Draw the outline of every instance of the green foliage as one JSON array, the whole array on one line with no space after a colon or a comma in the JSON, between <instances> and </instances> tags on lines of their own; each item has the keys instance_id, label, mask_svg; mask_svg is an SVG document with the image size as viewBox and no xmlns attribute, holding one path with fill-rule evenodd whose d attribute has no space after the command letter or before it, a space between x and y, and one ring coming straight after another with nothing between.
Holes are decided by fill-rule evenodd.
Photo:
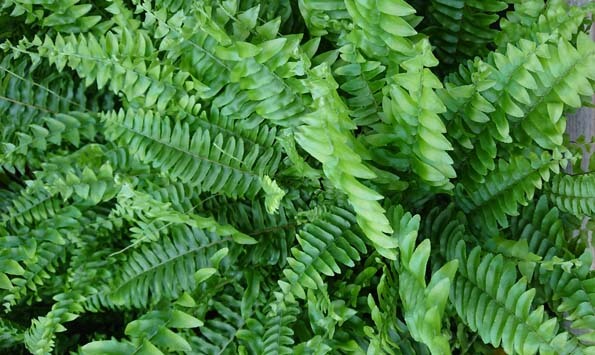
<instances>
[{"instance_id":1,"label":"green foliage","mask_svg":"<svg viewBox=\"0 0 595 355\"><path fill-rule=\"evenodd\" d=\"M492 43L498 31L492 27L500 18L499 13L508 8L507 1L489 0L485 1L465 0L432 0L429 11L429 24L424 32L428 34L435 45L438 58L446 64L455 65L467 59L477 56L483 56L487 54L488 50L487 46Z\"/></svg>"},{"instance_id":2,"label":"green foliage","mask_svg":"<svg viewBox=\"0 0 595 355\"><path fill-rule=\"evenodd\" d=\"M595 342L595 286L589 242L595 224L595 157L592 140L581 138L571 143L565 133L567 115L590 102L595 86L595 45L586 33L594 6L574 7L563 1L388 0L208 1L174 0L0 0L0 353L161 354L449 354L453 353L592 354Z\"/></svg>"}]
</instances>

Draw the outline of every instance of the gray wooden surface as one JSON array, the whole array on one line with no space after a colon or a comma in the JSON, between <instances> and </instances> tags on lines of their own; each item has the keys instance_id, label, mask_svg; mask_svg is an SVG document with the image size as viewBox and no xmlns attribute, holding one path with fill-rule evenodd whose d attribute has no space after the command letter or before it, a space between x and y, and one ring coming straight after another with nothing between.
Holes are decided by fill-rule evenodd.
<instances>
[{"instance_id":1,"label":"gray wooden surface","mask_svg":"<svg viewBox=\"0 0 595 355\"><path fill-rule=\"evenodd\" d=\"M595 135L595 109L589 108L580 108L575 114L569 115L566 130L570 137L572 142L583 134L587 140ZM593 255L595 256L595 247L593 240L593 235L594 231L587 231ZM573 5L582 5L594 0L569 0L569 3ZM586 159L583 159L585 163L588 162L588 158L593 152L593 147L591 147L590 151L584 153ZM592 38L595 40L595 24L591 29ZM591 269L595 270L595 257L594 258ZM586 218L583 222L583 229L586 225ZM592 101L595 103L595 94Z\"/></svg>"},{"instance_id":2,"label":"gray wooden surface","mask_svg":"<svg viewBox=\"0 0 595 355\"><path fill-rule=\"evenodd\" d=\"M591 137L595 135L595 110L591 108L581 108L578 112L568 117L567 127L567 131L570 137L570 140L573 141L580 136L583 135L587 138ZM569 0L569 3L575 5L582 5L588 3L593 0ZM595 39L595 31L593 28L591 32L593 38Z\"/></svg>"}]
</instances>

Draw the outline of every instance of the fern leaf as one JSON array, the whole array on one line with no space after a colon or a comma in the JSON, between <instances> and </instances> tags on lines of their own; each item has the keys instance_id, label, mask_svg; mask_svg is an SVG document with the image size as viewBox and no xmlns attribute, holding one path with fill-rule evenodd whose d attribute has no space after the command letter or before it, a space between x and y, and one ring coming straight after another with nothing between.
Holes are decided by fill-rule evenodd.
<instances>
[{"instance_id":1,"label":"fern leaf","mask_svg":"<svg viewBox=\"0 0 595 355\"><path fill-rule=\"evenodd\" d=\"M75 320L83 310L81 303L85 298L80 292L70 291L70 292L59 294L54 297L55 303L50 311L46 315L33 320L30 329L24 334L24 342L28 350L33 354L46 354L51 352L54 347L55 332L61 332L67 329L61 324Z\"/></svg>"},{"instance_id":2,"label":"fern leaf","mask_svg":"<svg viewBox=\"0 0 595 355\"><path fill-rule=\"evenodd\" d=\"M536 188L541 188L543 181L548 181L550 177L550 171L557 173L565 160L564 156L557 151L552 155L543 151L540 156L532 152L527 152L526 154L512 156L509 161L500 160L497 168L487 176L484 184L472 183L457 186L457 203L467 213L474 211L471 218L478 226L482 224L490 235L496 235L498 225L505 227L508 226L507 215L513 216L518 214L518 204L526 205L532 198Z\"/></svg>"},{"instance_id":3,"label":"fern leaf","mask_svg":"<svg viewBox=\"0 0 595 355\"><path fill-rule=\"evenodd\" d=\"M349 145L353 138L350 130L355 128L348 116L346 107L336 92L337 83L329 76L329 70L327 66L321 65L313 75L320 79L310 81L314 95L314 113L310 114L303 118L305 124L300 126L296 134L296 141L310 154L323 164L324 174L330 179L333 184L346 194L357 215L357 220L364 233L383 256L394 259L397 242L387 235L392 229L383 209L377 201L381 198L380 194L357 181L357 177L369 179L375 177L372 171L363 164L360 158ZM328 134L323 138L319 133L322 129Z\"/></svg>"},{"instance_id":4,"label":"fern leaf","mask_svg":"<svg viewBox=\"0 0 595 355\"><path fill-rule=\"evenodd\" d=\"M405 213L400 206L393 210L392 217L395 232L398 236L400 244L399 283L399 294L403 303L404 317L413 339L420 341L427 345L432 353L450 354L450 348L447 336L443 334L441 328L442 318L448 297L450 286L457 268L458 262L452 261L445 265L432 275L430 283L426 286L425 277L425 272L430 254L430 242L427 238L416 247L415 246L419 224L419 216L413 216L409 213Z\"/></svg>"},{"instance_id":5,"label":"fern leaf","mask_svg":"<svg viewBox=\"0 0 595 355\"><path fill-rule=\"evenodd\" d=\"M0 348L4 349L13 347L23 342L24 335L24 331L19 326L8 320L0 318L0 334Z\"/></svg>"},{"instance_id":6,"label":"fern leaf","mask_svg":"<svg viewBox=\"0 0 595 355\"><path fill-rule=\"evenodd\" d=\"M440 0L432 0L429 9L429 15L432 20L431 24L425 31L430 37L437 48L436 53L440 61L448 65L452 65L458 62L463 62L468 58L485 55L487 51L487 45L493 42L498 32L491 27L500 19L498 13L508 8L507 1L491 0L487 1L459 0L450 1Z\"/></svg>"},{"instance_id":7,"label":"fern leaf","mask_svg":"<svg viewBox=\"0 0 595 355\"><path fill-rule=\"evenodd\" d=\"M284 355L293 353L290 347L295 341L291 338L294 332L290 327L295 320L299 311L296 304L286 299L279 293L275 293L273 301L270 305L269 311L266 315L266 321L264 324L265 332L263 336L263 341L264 353Z\"/></svg>"},{"instance_id":8,"label":"fern leaf","mask_svg":"<svg viewBox=\"0 0 595 355\"><path fill-rule=\"evenodd\" d=\"M150 162L154 167L162 169L170 176L185 183L198 186L203 190L215 193L220 192L232 197L247 195L253 197L260 189L260 176L266 175L273 176L280 157L278 151L271 149L261 152L257 146L253 146L246 153L243 141L225 137L221 133L212 138L209 131L197 128L192 136L188 125L178 122L174 124L166 117L162 117L150 111L123 110L103 116L108 128L106 133L109 139L117 141L126 146L130 152L144 162Z\"/></svg>"},{"instance_id":9,"label":"fern leaf","mask_svg":"<svg viewBox=\"0 0 595 355\"><path fill-rule=\"evenodd\" d=\"M524 38L530 39L537 42L555 41L559 38L563 38L568 41L572 41L578 32L584 28L586 18L589 10L589 6L577 7L579 6L569 6L568 1L556 0L544 2L543 0L532 0L524 2L516 2L514 11L509 12L506 17L501 20L500 25L502 30L496 37L495 44L499 47L503 47L510 43L516 43L519 39Z\"/></svg>"},{"instance_id":10,"label":"fern leaf","mask_svg":"<svg viewBox=\"0 0 595 355\"><path fill-rule=\"evenodd\" d=\"M310 33L315 36L321 36L341 33L348 25L350 17L345 4L344 1L334 0L330 1L322 0L300 0L298 3L300 12L305 21Z\"/></svg>"},{"instance_id":11,"label":"fern leaf","mask_svg":"<svg viewBox=\"0 0 595 355\"><path fill-rule=\"evenodd\" d=\"M559 175L555 176L547 187L549 199L563 212L571 213L577 217L586 216L595 216L595 174L586 174L584 175Z\"/></svg>"},{"instance_id":12,"label":"fern leaf","mask_svg":"<svg viewBox=\"0 0 595 355\"><path fill-rule=\"evenodd\" d=\"M452 234L449 240L446 255L449 260L458 259L460 264L466 266L460 268L453 284L450 297L461 320L481 336L482 340L495 346L501 345L507 353L534 354L538 352L552 354L569 354L579 350L575 339L570 339L567 333L558 333L556 319L546 317L543 306L533 309L532 305L535 295L535 289L527 289L527 280L523 277L518 280L515 264L506 259L502 256L483 252L477 247L468 252L460 234Z\"/></svg>"},{"instance_id":13,"label":"fern leaf","mask_svg":"<svg viewBox=\"0 0 595 355\"><path fill-rule=\"evenodd\" d=\"M37 2L33 3L28 1L18 0L6 0L3 4L3 10L9 8L13 8L9 15L18 16L26 13L26 23L37 22L43 27L49 27L62 32L82 32L87 31L95 26L101 20L101 16L89 14L93 7L91 4L79 4L80 0L71 1L67 0L61 0Z\"/></svg>"},{"instance_id":14,"label":"fern leaf","mask_svg":"<svg viewBox=\"0 0 595 355\"><path fill-rule=\"evenodd\" d=\"M130 341L103 340L91 342L83 346L80 351L84 354L98 354L113 353L117 354L134 353L140 353L163 354L164 352L176 352L180 351L187 352L192 349L187 339L181 334L171 329L191 329L201 326L203 322L189 314L180 310L174 309L170 309L165 311L160 310L152 311L129 323L126 328L125 333L130 337Z\"/></svg>"},{"instance_id":15,"label":"fern leaf","mask_svg":"<svg viewBox=\"0 0 595 355\"><path fill-rule=\"evenodd\" d=\"M289 266L283 272L289 283L291 292L299 298L306 299L304 288L315 289L323 287L324 283L321 274L332 276L341 272L338 262L349 267L354 266L354 261L360 260L359 254L366 251L365 244L356 234L349 230L355 221L352 212L336 207L331 209L318 220L304 226L298 233L297 239L300 247L291 249L293 257L288 257L287 262Z\"/></svg>"},{"instance_id":16,"label":"fern leaf","mask_svg":"<svg viewBox=\"0 0 595 355\"><path fill-rule=\"evenodd\" d=\"M152 42L145 32L139 31L132 33L124 28L120 33L110 32L98 38L93 35L83 35L62 37L59 33L54 40L48 36L42 38L36 38L31 44L37 48L37 55L47 56L51 64L55 64L58 70L62 71L66 65L76 70L80 77L84 78L87 86L95 81L100 89L107 85L115 93L124 93L130 102L137 102L145 108L154 108L160 112L165 111L170 104L187 112L196 113L201 108L194 97L204 90L202 83L191 80L189 73L177 70L171 66L154 61L147 63L144 58L152 58L155 54Z\"/></svg>"},{"instance_id":17,"label":"fern leaf","mask_svg":"<svg viewBox=\"0 0 595 355\"><path fill-rule=\"evenodd\" d=\"M333 73L335 74L341 90L349 94L345 101L350 110L350 115L357 126L368 126L378 122L380 119L378 113L381 109L383 95L382 90L386 84L385 73L386 67L377 61L366 61L353 44L347 44L340 48L341 56L341 61L336 62L333 69Z\"/></svg>"},{"instance_id":18,"label":"fern leaf","mask_svg":"<svg viewBox=\"0 0 595 355\"><path fill-rule=\"evenodd\" d=\"M230 239L219 238L216 234L185 226L172 228L172 235L154 243L144 244L140 249L129 254L128 258L121 266L121 270L114 285L112 299L117 304L130 304L136 307L142 307L164 298L169 299L177 298L182 292L192 290L195 286L194 273L200 269L210 265L209 257L229 243Z\"/></svg>"}]
</instances>

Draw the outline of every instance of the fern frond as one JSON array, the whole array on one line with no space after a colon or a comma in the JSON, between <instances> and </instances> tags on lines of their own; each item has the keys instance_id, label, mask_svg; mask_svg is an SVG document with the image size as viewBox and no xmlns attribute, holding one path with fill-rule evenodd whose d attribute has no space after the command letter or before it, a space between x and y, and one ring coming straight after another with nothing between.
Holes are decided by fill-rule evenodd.
<instances>
[{"instance_id":1,"label":"fern frond","mask_svg":"<svg viewBox=\"0 0 595 355\"><path fill-rule=\"evenodd\" d=\"M129 102L135 102L145 108L154 108L160 112L165 111L169 105L175 106L177 112L181 110L195 114L199 111L201 106L195 96L204 90L204 85L191 77L189 73L181 71L170 65L162 64L155 59L155 50L151 40L145 32L139 31L133 33L126 28L116 32L109 32L104 36L97 37L93 35L70 35L63 38L59 33L54 40L49 36L35 38L28 46L37 49L37 53L17 47L12 49L31 55L45 57L61 72L66 65L77 71L78 75L85 80L86 87L96 82L99 90L106 85L115 93L123 93Z\"/></svg>"},{"instance_id":2,"label":"fern frond","mask_svg":"<svg viewBox=\"0 0 595 355\"><path fill-rule=\"evenodd\" d=\"M51 309L46 315L33 320L31 326L24 335L24 342L28 350L33 354L46 354L51 353L54 347L55 333L65 331L64 323L75 320L83 310L81 304L85 298L80 292L72 291L59 294L52 298L56 301Z\"/></svg>"},{"instance_id":3,"label":"fern frond","mask_svg":"<svg viewBox=\"0 0 595 355\"><path fill-rule=\"evenodd\" d=\"M350 211L337 207L329 209L320 219L306 225L299 230L297 238L300 248L292 248L291 252L293 256L286 259L289 267L282 271L291 286L289 289L297 298L306 299L305 288L317 290L325 285L321 274L329 277L341 272L338 262L349 267L355 266L354 262L360 259L360 253L366 253L366 247L362 240L354 233L350 229L355 222L355 217Z\"/></svg>"},{"instance_id":4,"label":"fern frond","mask_svg":"<svg viewBox=\"0 0 595 355\"><path fill-rule=\"evenodd\" d=\"M204 325L200 327L200 335L190 336L189 341L193 353L209 355L212 354L232 354L238 352L238 335L246 325L246 320L240 315L242 304L241 300L236 298L235 294L224 294L211 302L211 307L212 317L204 320Z\"/></svg>"},{"instance_id":5,"label":"fern frond","mask_svg":"<svg viewBox=\"0 0 595 355\"><path fill-rule=\"evenodd\" d=\"M52 242L43 242L39 243L31 242L28 243L15 237L9 236L2 238L1 242L4 246L3 260L6 256L16 258L6 266L13 266L12 270L3 270L1 276L3 284L2 288L8 289L11 293L2 293L3 306L8 310L32 291L36 292L40 286L46 283L51 276L56 273L56 268L60 261L64 256L66 249L65 243L60 244L56 244ZM40 233L44 233L46 238L54 238L59 241L62 237L58 231L54 230L37 230L32 233L38 237ZM14 275L10 280L5 273ZM16 260L21 264L15 265Z\"/></svg>"},{"instance_id":6,"label":"fern frond","mask_svg":"<svg viewBox=\"0 0 595 355\"><path fill-rule=\"evenodd\" d=\"M202 82L208 89L202 93L202 97L209 98L220 92L228 81L230 68L227 64L215 56L215 50L220 42L226 43L222 38L204 29L201 17L196 14L196 6L184 5L178 2L172 2L168 4L163 4L168 11L154 11L155 5L150 1L142 1L136 0L132 2L147 15L144 24L145 28L155 28L155 39L159 41L158 49L166 53L166 59L178 67L186 71Z\"/></svg>"},{"instance_id":7,"label":"fern frond","mask_svg":"<svg viewBox=\"0 0 595 355\"><path fill-rule=\"evenodd\" d=\"M595 216L595 173L580 175L558 175L553 178L550 184L546 185L546 193L554 205L564 212L570 213L578 217L587 216Z\"/></svg>"},{"instance_id":8,"label":"fern frond","mask_svg":"<svg viewBox=\"0 0 595 355\"><path fill-rule=\"evenodd\" d=\"M161 202L153 198L148 194L134 190L129 184L123 184L118 195L118 204L112 211L112 215L121 216L137 226L130 229L132 239L134 240L133 247L142 242L154 242L158 240L160 235L168 232L167 226L183 224L194 228L198 228L216 234L221 237L229 237L233 240L241 244L252 244L257 242L248 236L240 232L230 225L219 224L213 217L205 217L192 213L192 209L180 212L171 208L169 203Z\"/></svg>"},{"instance_id":9,"label":"fern frond","mask_svg":"<svg viewBox=\"0 0 595 355\"><path fill-rule=\"evenodd\" d=\"M121 270L114 284L112 298L116 304L127 304L140 307L155 303L161 299L175 299L184 291L192 290L197 285L193 276L199 269L210 266L209 257L230 244L231 238L220 238L217 234L181 225L172 228L171 235L156 242L142 245L139 249L128 254L128 259L121 264Z\"/></svg>"},{"instance_id":10,"label":"fern frond","mask_svg":"<svg viewBox=\"0 0 595 355\"><path fill-rule=\"evenodd\" d=\"M567 243L559 210L555 207L550 207L546 196L541 196L536 204L531 204L521 209L519 216L511 217L510 228L510 233L514 239L526 240L530 251L540 256L545 260L549 260L556 256L561 257L565 257L567 252L566 247Z\"/></svg>"},{"instance_id":11,"label":"fern frond","mask_svg":"<svg viewBox=\"0 0 595 355\"><path fill-rule=\"evenodd\" d=\"M386 0L369 1L357 0L347 0L345 4L356 28L350 35L353 42L369 57L385 63L397 63L416 55L413 43L409 38L417 34L410 22L414 22L410 15L415 14L415 9L403 0L392 1Z\"/></svg>"},{"instance_id":12,"label":"fern frond","mask_svg":"<svg viewBox=\"0 0 595 355\"><path fill-rule=\"evenodd\" d=\"M546 317L543 306L533 309L532 305L535 295L535 289L527 289L527 280L523 277L518 279L515 264L500 255L482 252L481 248L477 247L468 252L460 231L446 238L449 238L446 254L447 259L452 260L458 259L460 264L465 266L460 268L452 287L450 298L461 320L475 332L479 334L484 342L497 346L501 345L507 353L534 354L538 351L549 354L567 354L580 352L576 340L569 337L568 333L558 332L557 319Z\"/></svg>"},{"instance_id":13,"label":"fern frond","mask_svg":"<svg viewBox=\"0 0 595 355\"><path fill-rule=\"evenodd\" d=\"M20 327L12 322L8 320L0 318L0 349L10 348L22 343L24 336L24 330Z\"/></svg>"},{"instance_id":14,"label":"fern frond","mask_svg":"<svg viewBox=\"0 0 595 355\"><path fill-rule=\"evenodd\" d=\"M90 141L94 139L96 132L96 121L93 116L82 112L71 112L67 114L57 114L53 116L43 117L39 124L32 124L28 126L26 130L14 133L18 140L13 143L6 141L0 144L0 164L9 171L21 170L25 160L28 166L33 169L40 167L41 156L48 151L48 146L60 146L64 140L75 147L79 146L81 142L81 136L84 141Z\"/></svg>"},{"instance_id":15,"label":"fern frond","mask_svg":"<svg viewBox=\"0 0 595 355\"><path fill-rule=\"evenodd\" d=\"M350 110L350 115L357 126L368 126L377 122L381 119L378 114L381 110L382 98L383 95L382 90L386 84L385 73L386 67L377 61L371 61L365 60L355 47L351 44L346 44L339 49L341 54L340 56L342 60L335 63L333 70L342 91L349 94L346 103Z\"/></svg>"},{"instance_id":16,"label":"fern frond","mask_svg":"<svg viewBox=\"0 0 595 355\"><path fill-rule=\"evenodd\" d=\"M136 320L129 323L126 328L125 333L129 336L130 340L119 341L115 340L102 340L90 342L81 348L81 353L88 355L96 355L109 353L120 354L140 353L163 354L163 351L170 352L188 352L192 350L191 346L184 335L171 329L190 329L202 326L203 322L186 312L176 309L169 309L167 310L157 310L149 312Z\"/></svg>"},{"instance_id":17,"label":"fern frond","mask_svg":"<svg viewBox=\"0 0 595 355\"><path fill-rule=\"evenodd\" d=\"M30 144L42 149L42 138L37 137L44 134L44 130L38 126L52 125L52 122L44 122L44 118L59 115L58 113L84 109L90 103L84 92L84 86L79 84L67 73L61 73L51 72L48 67L31 61L26 57L16 58L10 54L2 57L0 64L0 134L2 142L0 162L4 168L11 172L19 171L23 173L28 165L34 167L39 164L38 160L29 161L26 156L11 156L15 149L20 154ZM34 137L30 140L26 128L32 128ZM20 119L14 120L14 116ZM9 162L4 162L7 158ZM38 77L42 77L41 81Z\"/></svg>"},{"instance_id":18,"label":"fern frond","mask_svg":"<svg viewBox=\"0 0 595 355\"><path fill-rule=\"evenodd\" d=\"M467 213L471 213L471 220L478 226L483 226L489 235L497 234L497 226L508 227L507 215L513 216L518 214L518 204L525 205L532 199L536 188L541 188L544 181L549 181L551 172L559 173L561 165L565 163L566 157L561 153L555 150L553 154L546 152L525 152L521 154L511 156L509 160L500 159L497 168L487 175L485 183L478 183L458 184L456 190L457 204Z\"/></svg>"},{"instance_id":19,"label":"fern frond","mask_svg":"<svg viewBox=\"0 0 595 355\"><path fill-rule=\"evenodd\" d=\"M2 5L2 12L6 11L11 16L20 16L24 14L26 23L36 22L43 27L49 27L61 32L84 32L89 30L95 26L101 20L101 16L90 14L89 13L93 8L92 4L86 3L79 4L80 0L65 0L37 1L35 2L23 0L5 0ZM8 9L13 9L9 13Z\"/></svg>"},{"instance_id":20,"label":"fern frond","mask_svg":"<svg viewBox=\"0 0 595 355\"><path fill-rule=\"evenodd\" d=\"M554 42L559 38L563 38L568 41L574 42L578 32L584 30L589 10L589 6L577 7L579 6L569 6L568 1L556 0L544 2L543 0L532 0L530 1L516 2L514 11L509 12L506 16L500 23L501 30L496 37L495 42L496 46L503 47L510 43L515 43L522 38L530 39L537 42L544 43L550 41Z\"/></svg>"},{"instance_id":21,"label":"fern frond","mask_svg":"<svg viewBox=\"0 0 595 355\"><path fill-rule=\"evenodd\" d=\"M126 146L131 153L142 161L150 163L156 168L161 169L174 179L192 185L199 186L201 190L225 194L232 197L241 196L254 196L260 189L260 177L265 175L274 176L280 157L279 152L270 148L261 153L259 146L252 146L246 152L243 140L218 134L212 138L210 131L197 128L192 135L188 125L180 122L172 123L169 118L160 116L150 111L136 110L120 111L103 116L108 129L106 133L107 138Z\"/></svg>"},{"instance_id":22,"label":"fern frond","mask_svg":"<svg viewBox=\"0 0 595 355\"><path fill-rule=\"evenodd\" d=\"M442 333L442 319L452 281L458 265L456 260L447 263L432 275L430 282L426 285L426 269L428 260L430 256L430 242L427 238L416 247L417 232L419 227L419 215L413 216L409 213L404 213L403 208L399 206L393 209L391 218L395 232L400 242L400 255L398 268L399 274L399 294L403 305L404 317L413 338L427 345L432 353L450 354L450 348L447 336Z\"/></svg>"},{"instance_id":23,"label":"fern frond","mask_svg":"<svg viewBox=\"0 0 595 355\"><path fill-rule=\"evenodd\" d=\"M294 344L292 337L294 333L291 326L296 320L299 311L297 304L287 299L280 293L275 292L271 301L269 310L266 314L266 320L263 325L265 330L263 336L263 353L285 355L292 354L293 352L290 346Z\"/></svg>"},{"instance_id":24,"label":"fern frond","mask_svg":"<svg viewBox=\"0 0 595 355\"><path fill-rule=\"evenodd\" d=\"M377 128L377 134L373 134L367 137L368 141L375 146L381 146L388 142L392 145L397 146L410 162L411 168L425 183L443 189L449 189L453 186L448 180L456 176L453 166L453 160L446 151L452 150L451 144L445 136L446 129L438 114L443 112L447 109L433 90L441 88L441 84L435 75L427 68L423 68L396 75L388 80L390 84L383 100L384 124Z\"/></svg>"},{"instance_id":25,"label":"fern frond","mask_svg":"<svg viewBox=\"0 0 595 355\"><path fill-rule=\"evenodd\" d=\"M347 109L336 92L337 84L330 75L328 66L322 65L312 71L312 77L318 79L309 81L314 98L313 113L301 118L306 124L299 127L296 133L296 141L311 155L322 163L324 173L337 188L346 194L357 215L357 221L364 233L382 255L392 259L396 257L394 250L397 246L397 241L387 235L392 229L383 209L377 201L383 197L356 179L358 178L368 179L376 177L374 173L362 163L360 158L351 147L353 140L353 136L351 132L355 127L348 116ZM320 135L321 131L327 132L325 136Z\"/></svg>"},{"instance_id":26,"label":"fern frond","mask_svg":"<svg viewBox=\"0 0 595 355\"><path fill-rule=\"evenodd\" d=\"M255 114L270 121L275 124L283 126L296 126L299 122L298 118L302 115L306 108L301 95L302 86L283 79L298 75L303 75L309 64L300 58L296 61L289 61L299 53L299 43L302 37L298 35L291 35L270 40L257 45L238 42L226 47L219 46L215 53L221 60L227 60L231 65L230 83L221 94L213 101L213 105L220 110L221 114L237 119L243 119Z\"/></svg>"},{"instance_id":27,"label":"fern frond","mask_svg":"<svg viewBox=\"0 0 595 355\"><path fill-rule=\"evenodd\" d=\"M483 57L488 51L487 45L493 42L498 32L493 26L500 18L498 13L508 8L507 1L491 0L485 1L463 0L432 0L429 9L431 24L425 31L430 37L436 48L436 54L441 62L450 66L457 63L463 62L467 59L477 56Z\"/></svg>"},{"instance_id":28,"label":"fern frond","mask_svg":"<svg viewBox=\"0 0 595 355\"><path fill-rule=\"evenodd\" d=\"M562 136L565 120L559 119L564 110L580 108L582 104L582 97L590 97L594 94L595 80L595 44L586 34L582 33L578 35L576 48L564 40L560 40L556 46L552 45L545 48L539 56L543 58L542 63L544 70L536 73L541 85L535 92L536 100L530 102L524 110L526 114L521 123L521 127L534 141L542 147L549 149L560 146L563 141ZM544 121L542 117L550 118Z\"/></svg>"},{"instance_id":29,"label":"fern frond","mask_svg":"<svg viewBox=\"0 0 595 355\"><path fill-rule=\"evenodd\" d=\"M298 4L300 12L306 23L306 25L313 36L337 35L346 30L351 19L344 2L340 0L299 0Z\"/></svg>"},{"instance_id":30,"label":"fern frond","mask_svg":"<svg viewBox=\"0 0 595 355\"><path fill-rule=\"evenodd\" d=\"M18 197L15 197L7 207L5 212L1 214L2 219L1 224L11 230L16 230L21 226L34 226L56 215L63 206L63 204L58 197L58 193L50 191L46 188L40 180L35 180L27 187L21 190Z\"/></svg>"},{"instance_id":31,"label":"fern frond","mask_svg":"<svg viewBox=\"0 0 595 355\"><path fill-rule=\"evenodd\" d=\"M592 60L588 59L594 54L592 42L580 35L577 48L562 38L552 44L539 43L523 40L519 42L518 47L508 45L505 52L496 52L487 58L487 62L477 60L466 68L461 66L460 75L453 75L448 79L458 85L454 87L447 87L442 96L449 109L447 116L449 134L463 147L474 150L469 161L466 165L465 172L469 179L480 182L490 170L494 169L494 160L498 151L497 143L506 144L511 143L510 126L522 128L513 131L513 137L519 142L531 139L544 149L555 149L562 146L566 120L562 116L565 110L581 106L582 95L591 95L593 91L591 73L578 79L575 73L582 72L588 73L592 70L586 68Z\"/></svg>"}]
</instances>

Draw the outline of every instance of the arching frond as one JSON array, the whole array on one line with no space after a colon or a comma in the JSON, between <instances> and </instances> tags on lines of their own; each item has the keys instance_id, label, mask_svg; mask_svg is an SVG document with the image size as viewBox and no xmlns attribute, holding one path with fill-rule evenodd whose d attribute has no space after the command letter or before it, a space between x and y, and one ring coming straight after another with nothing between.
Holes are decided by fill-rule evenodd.
<instances>
[{"instance_id":1,"label":"arching frond","mask_svg":"<svg viewBox=\"0 0 595 355\"><path fill-rule=\"evenodd\" d=\"M550 199L561 211L570 213L576 216L595 216L595 174L591 173L582 175L559 175L555 176L547 187L547 194Z\"/></svg>"},{"instance_id":2,"label":"arching frond","mask_svg":"<svg viewBox=\"0 0 595 355\"><path fill-rule=\"evenodd\" d=\"M184 291L192 290L196 284L193 274L202 268L210 267L209 258L219 250L224 250L230 244L231 238L221 238L215 233L202 231L201 229L184 226L173 227L171 237L164 237L156 242L142 245L139 249L128 253L128 259L121 263L120 272L113 284L112 298L116 304L129 304L137 307L141 307L154 303L162 299L175 299Z\"/></svg>"},{"instance_id":3,"label":"arching frond","mask_svg":"<svg viewBox=\"0 0 595 355\"><path fill-rule=\"evenodd\" d=\"M120 111L103 116L108 129L105 133L109 139L126 146L130 152L144 162L150 163L156 168L161 169L171 177L182 182L200 187L201 190L216 193L220 192L233 197L246 195L252 197L261 189L260 177L265 175L274 176L280 157L279 152L270 148L261 153L259 146L245 147L243 140L225 136L220 133L212 137L209 130L198 128L191 134L189 125L178 122L174 123L167 117L163 117L150 111L136 110Z\"/></svg>"}]
</instances>

